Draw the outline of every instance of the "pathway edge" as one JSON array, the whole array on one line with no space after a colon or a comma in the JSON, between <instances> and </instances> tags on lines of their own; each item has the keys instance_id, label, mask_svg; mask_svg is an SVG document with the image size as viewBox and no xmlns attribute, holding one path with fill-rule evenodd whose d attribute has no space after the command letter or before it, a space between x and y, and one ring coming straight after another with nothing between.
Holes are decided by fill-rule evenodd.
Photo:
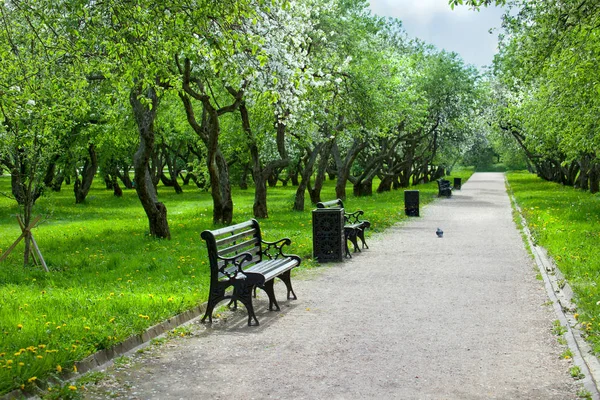
<instances>
[{"instance_id":1,"label":"pathway edge","mask_svg":"<svg viewBox=\"0 0 600 400\"><path fill-rule=\"evenodd\" d=\"M563 274L548 255L544 248L535 244L522 212L513 194L509 192L511 202L519 215L523 232L533 256L536 265L543 279L547 294L552 303L555 314L561 325L567 329L564 335L568 348L572 351L574 364L579 367L585 376L580 381L586 390L590 393L593 400L600 400L600 392L598 388L598 382L600 382L600 361L593 353L591 347L582 336L582 331L578 327L574 314L576 307L572 300L573 296L572 290L567 282L563 280ZM505 175L506 186L510 189L510 185ZM558 280L566 283L559 286Z\"/></svg>"}]
</instances>

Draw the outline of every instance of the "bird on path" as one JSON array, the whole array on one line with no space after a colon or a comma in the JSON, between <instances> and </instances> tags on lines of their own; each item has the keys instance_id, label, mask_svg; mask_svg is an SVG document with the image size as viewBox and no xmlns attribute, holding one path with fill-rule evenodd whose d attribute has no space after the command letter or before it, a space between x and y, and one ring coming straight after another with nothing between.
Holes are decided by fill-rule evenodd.
<instances>
[{"instance_id":1,"label":"bird on path","mask_svg":"<svg viewBox=\"0 0 600 400\"><path fill-rule=\"evenodd\" d=\"M439 228L437 228L436 233L436 235L440 238L444 237L443 236L443 231Z\"/></svg>"}]
</instances>

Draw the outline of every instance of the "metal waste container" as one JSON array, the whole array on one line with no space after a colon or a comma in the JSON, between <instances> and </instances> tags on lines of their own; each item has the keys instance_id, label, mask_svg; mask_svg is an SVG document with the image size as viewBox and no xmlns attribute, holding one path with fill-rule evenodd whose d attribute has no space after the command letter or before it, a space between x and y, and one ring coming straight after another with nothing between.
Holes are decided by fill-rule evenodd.
<instances>
[{"instance_id":1,"label":"metal waste container","mask_svg":"<svg viewBox=\"0 0 600 400\"><path fill-rule=\"evenodd\" d=\"M312 211L313 245L313 256L319 262L342 261L345 253L344 226L344 208L318 208Z\"/></svg>"},{"instance_id":2,"label":"metal waste container","mask_svg":"<svg viewBox=\"0 0 600 400\"><path fill-rule=\"evenodd\" d=\"M461 190L461 178L456 178L455 176L454 180L454 184L453 189L457 190Z\"/></svg>"},{"instance_id":3,"label":"metal waste container","mask_svg":"<svg viewBox=\"0 0 600 400\"><path fill-rule=\"evenodd\" d=\"M414 216L419 217L419 190L404 190L405 215L410 216Z\"/></svg>"}]
</instances>

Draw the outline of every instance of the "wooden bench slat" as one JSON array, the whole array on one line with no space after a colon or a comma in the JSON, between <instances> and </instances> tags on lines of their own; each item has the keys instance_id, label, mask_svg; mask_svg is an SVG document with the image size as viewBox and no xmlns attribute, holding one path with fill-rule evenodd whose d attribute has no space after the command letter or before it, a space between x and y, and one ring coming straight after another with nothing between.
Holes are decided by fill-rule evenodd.
<instances>
[{"instance_id":1,"label":"wooden bench slat","mask_svg":"<svg viewBox=\"0 0 600 400\"><path fill-rule=\"evenodd\" d=\"M256 231L254 229L250 229L235 233L233 235L229 236L225 236L216 240L216 243L217 247L225 246L226 245L240 240L240 239L248 237L249 238L254 236Z\"/></svg>"},{"instance_id":2,"label":"wooden bench slat","mask_svg":"<svg viewBox=\"0 0 600 400\"><path fill-rule=\"evenodd\" d=\"M210 231L214 237L229 233L233 231L240 230L247 227L253 226L253 220L250 220L245 222L230 226L211 231Z\"/></svg>"},{"instance_id":3,"label":"wooden bench slat","mask_svg":"<svg viewBox=\"0 0 600 400\"><path fill-rule=\"evenodd\" d=\"M219 249L218 254L221 256L226 256L229 254L234 255L243 252L242 250L248 251L254 253L259 246L257 246L258 242L258 238L254 238L251 240L245 241L226 248Z\"/></svg>"},{"instance_id":4,"label":"wooden bench slat","mask_svg":"<svg viewBox=\"0 0 600 400\"><path fill-rule=\"evenodd\" d=\"M261 259L261 258L259 253L255 253L257 254L254 254L252 259L245 264L249 265L250 264L259 262ZM221 260L219 263L218 267L221 268L224 264L225 262ZM233 267L230 267L234 270L238 267L231 266ZM230 269L227 269L228 272L230 272Z\"/></svg>"}]
</instances>

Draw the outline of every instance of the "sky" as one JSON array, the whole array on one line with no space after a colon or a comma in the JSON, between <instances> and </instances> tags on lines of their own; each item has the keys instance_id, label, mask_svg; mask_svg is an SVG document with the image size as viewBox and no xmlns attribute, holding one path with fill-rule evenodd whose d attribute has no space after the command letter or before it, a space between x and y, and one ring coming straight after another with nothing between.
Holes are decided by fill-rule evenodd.
<instances>
[{"instance_id":1,"label":"sky","mask_svg":"<svg viewBox=\"0 0 600 400\"><path fill-rule=\"evenodd\" d=\"M484 65L490 65L497 50L497 40L499 29L495 30L491 35L488 31L492 28L500 28L503 9L495 7L482 8L478 13L465 6L459 6L452 10L448 4L448 0L370 0L370 6L372 13L381 16L394 17L402 20L403 26L409 37L418 38L441 49L458 53L467 64L471 64L481 69Z\"/></svg>"}]
</instances>

